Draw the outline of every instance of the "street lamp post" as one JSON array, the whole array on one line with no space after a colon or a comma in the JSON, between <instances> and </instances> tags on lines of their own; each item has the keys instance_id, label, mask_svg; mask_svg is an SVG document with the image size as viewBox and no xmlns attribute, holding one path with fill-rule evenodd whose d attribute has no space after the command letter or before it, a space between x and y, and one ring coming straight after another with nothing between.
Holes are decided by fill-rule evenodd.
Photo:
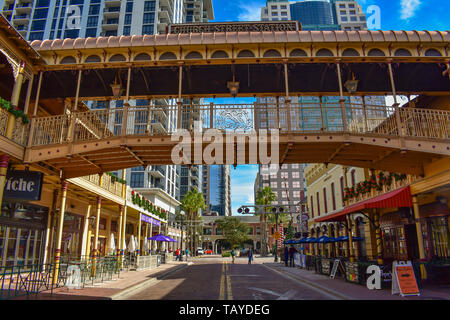
<instances>
[{"instance_id":1,"label":"street lamp post","mask_svg":"<svg viewBox=\"0 0 450 320\"><path fill-rule=\"evenodd\" d=\"M275 246L275 253L274 262L278 262L278 239L276 239ZM278 232L278 210L275 214L276 220L276 232Z\"/></svg>"}]
</instances>

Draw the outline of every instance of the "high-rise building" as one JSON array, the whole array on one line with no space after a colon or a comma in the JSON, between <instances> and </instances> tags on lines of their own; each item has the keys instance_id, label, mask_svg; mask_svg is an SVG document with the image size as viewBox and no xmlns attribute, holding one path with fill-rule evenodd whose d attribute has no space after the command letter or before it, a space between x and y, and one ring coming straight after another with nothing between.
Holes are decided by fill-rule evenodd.
<instances>
[{"instance_id":1,"label":"high-rise building","mask_svg":"<svg viewBox=\"0 0 450 320\"><path fill-rule=\"evenodd\" d=\"M357 1L353 0L314 0L292 1L267 0L266 6L261 8L261 21L268 21L295 20L300 22L302 26L302 30L367 30L366 16Z\"/></svg>"},{"instance_id":2,"label":"high-rise building","mask_svg":"<svg viewBox=\"0 0 450 320\"><path fill-rule=\"evenodd\" d=\"M203 22L213 19L213 13L212 0L0 0L0 8L5 16L26 40L87 37L156 34L165 33L169 24L180 23L188 21ZM153 165L145 167L141 166L127 170L126 179L130 186L144 194L146 190L161 191L175 199L180 199L180 167L165 165L157 166ZM150 116L144 111L135 118L134 129L138 134L148 130L163 132L171 131L176 125L176 113L161 109ZM88 101L84 102L92 109L120 108L124 105L122 100L116 101ZM130 106L165 106L176 102L165 99L155 100L129 100ZM122 130L119 125L113 130ZM122 171L116 172L121 177Z\"/></svg>"},{"instance_id":3,"label":"high-rise building","mask_svg":"<svg viewBox=\"0 0 450 320\"><path fill-rule=\"evenodd\" d=\"M156 34L166 33L166 29L169 24L187 22L205 22L213 18L212 0L33 0L0 0L0 6L3 14L21 34L26 40L87 37L110 36Z\"/></svg>"},{"instance_id":4,"label":"high-rise building","mask_svg":"<svg viewBox=\"0 0 450 320\"><path fill-rule=\"evenodd\" d=\"M219 216L232 216L231 203L231 184L230 169L229 165L210 165L208 166L203 166L202 179L202 192L204 196L207 207L204 213L206 215L214 213L212 212L217 212Z\"/></svg>"},{"instance_id":5,"label":"high-rise building","mask_svg":"<svg viewBox=\"0 0 450 320\"><path fill-rule=\"evenodd\" d=\"M332 7L333 14L336 24L340 25L342 30L367 30L366 16L362 9L361 5L359 5L357 1L353 0L330 0Z\"/></svg>"}]
</instances>

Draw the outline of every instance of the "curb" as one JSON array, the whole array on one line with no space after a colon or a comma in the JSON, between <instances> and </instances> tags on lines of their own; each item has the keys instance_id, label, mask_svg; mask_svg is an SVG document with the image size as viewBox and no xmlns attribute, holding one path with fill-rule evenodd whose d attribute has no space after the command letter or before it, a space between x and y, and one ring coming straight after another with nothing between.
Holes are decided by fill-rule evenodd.
<instances>
[{"instance_id":1,"label":"curb","mask_svg":"<svg viewBox=\"0 0 450 320\"><path fill-rule=\"evenodd\" d=\"M334 299L343 300L354 300L350 297L342 294L331 290L325 287L316 284L301 277L295 275L291 273L279 270L278 270L274 267L268 266L263 263L262 265L271 270L287 277L289 277L301 282L302 282L307 285L332 297L334 297Z\"/></svg>"},{"instance_id":2,"label":"curb","mask_svg":"<svg viewBox=\"0 0 450 320\"><path fill-rule=\"evenodd\" d=\"M192 262L188 262L187 264L184 264L168 270L165 274L160 275L158 278L154 277L138 284L130 287L120 292L109 297L106 297L110 300L121 300L126 298L140 291L141 291L147 287L152 285L157 282L157 281L162 280L168 276L181 270L193 264Z\"/></svg>"}]
</instances>

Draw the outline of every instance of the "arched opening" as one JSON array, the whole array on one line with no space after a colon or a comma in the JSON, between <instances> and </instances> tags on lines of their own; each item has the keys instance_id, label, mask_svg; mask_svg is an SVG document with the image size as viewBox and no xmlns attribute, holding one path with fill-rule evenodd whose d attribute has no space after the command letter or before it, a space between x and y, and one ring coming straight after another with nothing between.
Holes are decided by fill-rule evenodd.
<instances>
[{"instance_id":1,"label":"arched opening","mask_svg":"<svg viewBox=\"0 0 450 320\"><path fill-rule=\"evenodd\" d=\"M87 57L85 61L85 63L96 63L101 62L101 58L99 56L95 55L90 55L92 56Z\"/></svg>"},{"instance_id":2,"label":"arched opening","mask_svg":"<svg viewBox=\"0 0 450 320\"><path fill-rule=\"evenodd\" d=\"M360 56L359 52L352 48L348 48L346 49L342 52L342 56L349 57L351 57Z\"/></svg>"},{"instance_id":3,"label":"arched opening","mask_svg":"<svg viewBox=\"0 0 450 320\"><path fill-rule=\"evenodd\" d=\"M177 58L177 56L172 52L167 52L163 53L160 57L159 60L176 60Z\"/></svg>"},{"instance_id":4,"label":"arched opening","mask_svg":"<svg viewBox=\"0 0 450 320\"><path fill-rule=\"evenodd\" d=\"M228 54L225 51L221 50L217 50L219 51L215 51L212 55L211 58L216 59L225 58L229 58Z\"/></svg>"},{"instance_id":5,"label":"arched opening","mask_svg":"<svg viewBox=\"0 0 450 320\"><path fill-rule=\"evenodd\" d=\"M331 50L323 48L325 49L321 49L317 51L316 56L319 57L330 57L334 56Z\"/></svg>"},{"instance_id":6,"label":"arched opening","mask_svg":"<svg viewBox=\"0 0 450 320\"><path fill-rule=\"evenodd\" d=\"M149 54L145 53L141 53L137 55L134 59L134 61L147 61L151 60L151 58Z\"/></svg>"},{"instance_id":7,"label":"arched opening","mask_svg":"<svg viewBox=\"0 0 450 320\"><path fill-rule=\"evenodd\" d=\"M10 100L15 80L14 77L14 73L13 69L5 55L1 52L0 53L0 76L1 80L0 85L0 97L8 101Z\"/></svg>"},{"instance_id":8,"label":"arched opening","mask_svg":"<svg viewBox=\"0 0 450 320\"><path fill-rule=\"evenodd\" d=\"M116 54L112 56L109 60L109 62L122 62L126 61L126 58L121 54Z\"/></svg>"},{"instance_id":9,"label":"arched opening","mask_svg":"<svg viewBox=\"0 0 450 320\"><path fill-rule=\"evenodd\" d=\"M271 49L269 50L268 50L264 53L263 57L267 58L270 57L281 57L281 55L277 50Z\"/></svg>"},{"instance_id":10,"label":"arched opening","mask_svg":"<svg viewBox=\"0 0 450 320\"><path fill-rule=\"evenodd\" d=\"M307 54L304 50L300 49L295 49L290 52L290 57L306 57L307 55Z\"/></svg>"},{"instance_id":11,"label":"arched opening","mask_svg":"<svg viewBox=\"0 0 450 320\"><path fill-rule=\"evenodd\" d=\"M375 49L371 49L368 53L368 56L373 56L380 57L385 56L385 53L381 50L377 48L373 48Z\"/></svg>"},{"instance_id":12,"label":"arched opening","mask_svg":"<svg viewBox=\"0 0 450 320\"><path fill-rule=\"evenodd\" d=\"M427 51L426 49L425 56L432 57L439 57L443 55L437 50L435 49L428 49Z\"/></svg>"},{"instance_id":13,"label":"arched opening","mask_svg":"<svg viewBox=\"0 0 450 320\"><path fill-rule=\"evenodd\" d=\"M60 64L74 64L76 63L76 59L72 56L67 56L63 58L60 62Z\"/></svg>"},{"instance_id":14,"label":"arched opening","mask_svg":"<svg viewBox=\"0 0 450 320\"><path fill-rule=\"evenodd\" d=\"M199 52L193 51L191 52L189 52L185 57L185 59L203 59L203 57Z\"/></svg>"},{"instance_id":15,"label":"arched opening","mask_svg":"<svg viewBox=\"0 0 450 320\"><path fill-rule=\"evenodd\" d=\"M217 239L215 242L216 254L221 254L226 251L229 250L231 250L231 246L229 242L227 240L223 239Z\"/></svg>"},{"instance_id":16,"label":"arched opening","mask_svg":"<svg viewBox=\"0 0 450 320\"><path fill-rule=\"evenodd\" d=\"M396 50L396 51L394 55L397 56L412 56L412 55L409 50L405 49L400 49Z\"/></svg>"},{"instance_id":17,"label":"arched opening","mask_svg":"<svg viewBox=\"0 0 450 320\"><path fill-rule=\"evenodd\" d=\"M239 52L237 56L239 58L246 58L255 57L253 53L249 50L243 50Z\"/></svg>"}]
</instances>

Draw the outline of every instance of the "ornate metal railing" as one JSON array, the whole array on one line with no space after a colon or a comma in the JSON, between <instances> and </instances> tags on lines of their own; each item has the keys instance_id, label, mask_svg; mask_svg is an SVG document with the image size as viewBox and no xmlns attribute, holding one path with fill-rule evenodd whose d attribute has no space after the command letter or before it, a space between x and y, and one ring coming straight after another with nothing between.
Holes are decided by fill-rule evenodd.
<instances>
[{"instance_id":1,"label":"ornate metal railing","mask_svg":"<svg viewBox=\"0 0 450 320\"><path fill-rule=\"evenodd\" d=\"M26 146L28 138L29 130L29 123L25 124L23 123L22 118L15 118L15 124L12 135L11 140L22 146ZM8 117L12 115L7 111L0 107L0 135L5 136L6 138L6 133L8 122Z\"/></svg>"},{"instance_id":2,"label":"ornate metal railing","mask_svg":"<svg viewBox=\"0 0 450 320\"><path fill-rule=\"evenodd\" d=\"M40 264L38 265L14 266L2 267L0 274L0 300L17 298L23 296L37 295L44 291L51 291L52 294L54 288L64 286L68 269L62 264L58 271L58 279L55 283L53 280L53 276L55 272L55 264Z\"/></svg>"},{"instance_id":3,"label":"ornate metal railing","mask_svg":"<svg viewBox=\"0 0 450 320\"><path fill-rule=\"evenodd\" d=\"M122 188L123 184L119 182L115 181L115 182L112 181L112 177L106 174L103 174L103 178L102 185L100 185L100 178L98 174L93 174L95 175L90 175L81 177L81 178L93 183L106 190L118 196L122 196Z\"/></svg>"},{"instance_id":4,"label":"ornate metal railing","mask_svg":"<svg viewBox=\"0 0 450 320\"><path fill-rule=\"evenodd\" d=\"M177 126L189 130L194 130L196 126L203 130L212 128L230 132L248 132L261 129L278 129L282 132L305 133L344 133L367 134L387 136L399 136L439 139L450 139L450 112L441 110L433 110L410 108L399 108L398 116L393 107L347 103L324 103L256 104L206 104L206 105L144 106L87 111L66 115L33 119L32 132L32 146L94 140L123 135L140 135L144 136L172 134L176 131ZM401 126L399 131L398 125L399 121Z\"/></svg>"}]
</instances>

